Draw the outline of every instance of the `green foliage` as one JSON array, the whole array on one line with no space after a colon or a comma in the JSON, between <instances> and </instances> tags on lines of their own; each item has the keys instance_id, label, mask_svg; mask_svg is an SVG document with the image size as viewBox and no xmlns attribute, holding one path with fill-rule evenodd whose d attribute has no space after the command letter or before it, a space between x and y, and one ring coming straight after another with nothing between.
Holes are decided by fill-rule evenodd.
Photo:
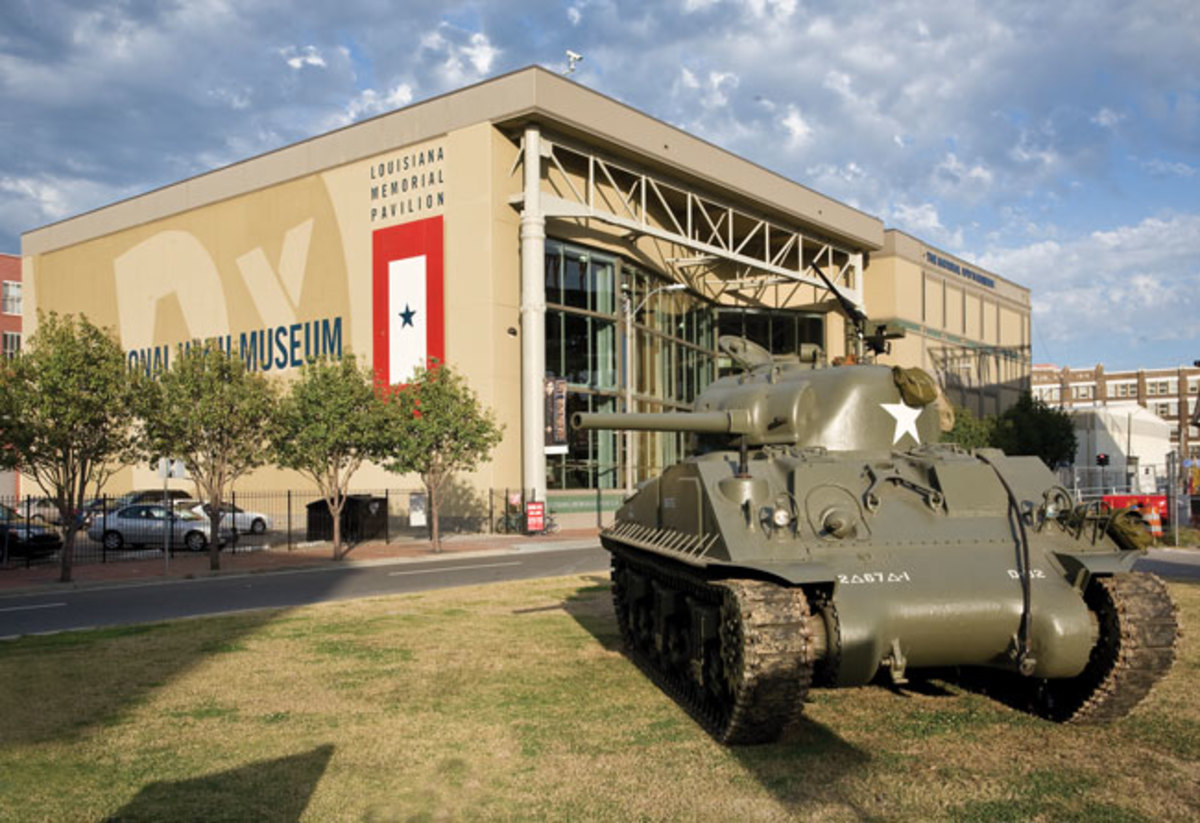
<instances>
[{"instance_id":1,"label":"green foliage","mask_svg":"<svg viewBox=\"0 0 1200 823\"><path fill-rule=\"evenodd\" d=\"M261 375L247 371L241 358L209 345L192 345L172 359L171 367L143 390L141 406L149 449L152 455L182 459L194 480L202 498L211 506L210 556L212 569L219 568L218 542L219 506L227 499L237 478L264 463L270 453L270 427L277 401L275 387Z\"/></svg>"},{"instance_id":2,"label":"green foliage","mask_svg":"<svg viewBox=\"0 0 1200 823\"><path fill-rule=\"evenodd\" d=\"M990 446L996 418L990 417L977 417L969 408L956 406L954 410L955 420L953 428L945 435L944 440L954 443L967 450L971 450Z\"/></svg>"},{"instance_id":3,"label":"green foliage","mask_svg":"<svg viewBox=\"0 0 1200 823\"><path fill-rule=\"evenodd\" d=\"M434 550L440 551L438 515L438 492L446 480L458 472L474 470L501 440L503 430L491 410L483 407L463 376L448 366L440 365L430 369L419 368L410 383L393 387L389 405L388 461L385 467L397 473L418 472L428 493Z\"/></svg>"},{"instance_id":4,"label":"green foliage","mask_svg":"<svg viewBox=\"0 0 1200 823\"><path fill-rule=\"evenodd\" d=\"M383 456L388 418L386 405L376 392L372 371L359 367L352 355L337 361L327 359L313 360L305 366L277 407L272 440L274 455L281 466L299 471L313 481L327 502L333 520L334 558L341 558L340 518L351 479L364 461Z\"/></svg>"},{"instance_id":5,"label":"green foliage","mask_svg":"<svg viewBox=\"0 0 1200 823\"><path fill-rule=\"evenodd\" d=\"M1050 468L1073 461L1077 444L1073 421L1067 412L1050 407L1026 391L1020 397L1017 403L998 416L978 418L967 408L955 407L955 424L944 439L967 449L990 447L999 448L1009 455L1027 455L1040 457Z\"/></svg>"},{"instance_id":6,"label":"green foliage","mask_svg":"<svg viewBox=\"0 0 1200 823\"><path fill-rule=\"evenodd\" d=\"M1073 462L1077 445L1073 421L1067 412L1049 407L1044 401L1033 397L1030 392L1024 392L1016 404L1005 411L996 420L992 435L992 445L1011 455L1030 455L1040 457L1051 469L1062 463Z\"/></svg>"},{"instance_id":7,"label":"green foliage","mask_svg":"<svg viewBox=\"0 0 1200 823\"><path fill-rule=\"evenodd\" d=\"M137 459L132 423L138 379L127 369L124 354L114 335L91 324L86 318L51 314L39 317L39 325L22 354L0 370L0 438L7 445L4 461L19 468L56 501L63 524L70 524L90 492L94 494L120 462ZM73 528L65 528L62 558L62 581L70 581L75 535Z\"/></svg>"}]
</instances>

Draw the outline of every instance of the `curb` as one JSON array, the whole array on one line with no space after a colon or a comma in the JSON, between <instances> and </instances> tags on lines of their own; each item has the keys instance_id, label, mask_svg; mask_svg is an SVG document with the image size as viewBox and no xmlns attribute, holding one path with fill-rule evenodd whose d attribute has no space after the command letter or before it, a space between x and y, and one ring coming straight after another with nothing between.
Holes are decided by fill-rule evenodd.
<instances>
[{"instance_id":1,"label":"curb","mask_svg":"<svg viewBox=\"0 0 1200 823\"><path fill-rule=\"evenodd\" d=\"M106 580L74 581L64 584L56 581L32 584L0 591L0 600L49 593L103 589L135 588L176 583L193 583L222 579L255 578L269 575L324 572L348 569L423 563L439 563L505 555L582 550L600 547L600 542L598 537L532 542L514 542L489 548L393 557L333 560L329 558L320 558L312 561L247 570L205 570L201 573L126 579L117 578Z\"/></svg>"}]
</instances>

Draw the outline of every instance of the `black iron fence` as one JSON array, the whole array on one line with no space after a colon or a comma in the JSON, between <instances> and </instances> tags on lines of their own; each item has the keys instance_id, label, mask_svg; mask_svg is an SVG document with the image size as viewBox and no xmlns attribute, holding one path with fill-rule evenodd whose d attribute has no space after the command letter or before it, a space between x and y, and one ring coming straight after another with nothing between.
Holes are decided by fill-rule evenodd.
<instances>
[{"instance_id":1,"label":"black iron fence","mask_svg":"<svg viewBox=\"0 0 1200 823\"><path fill-rule=\"evenodd\" d=\"M74 562L80 564L142 559L168 552L206 551L211 541L209 514L203 503L178 490L149 490L134 495L107 496L88 501L83 510L63 518L54 502L44 497L0 498L0 569L57 563L67 531L75 534ZM223 508L218 537L224 551L294 550L331 541L333 523L325 499L311 490L276 491L234 492ZM341 517L341 538L348 545L371 541L427 540L431 515L424 489L353 490ZM452 485L444 490L439 501L441 534L526 534L526 502L533 498L521 489L492 489L485 493L469 487ZM553 493L546 502L544 530L552 533L558 526L581 527L600 525L604 514L615 510L623 497L619 492L579 491L571 494Z\"/></svg>"}]
</instances>

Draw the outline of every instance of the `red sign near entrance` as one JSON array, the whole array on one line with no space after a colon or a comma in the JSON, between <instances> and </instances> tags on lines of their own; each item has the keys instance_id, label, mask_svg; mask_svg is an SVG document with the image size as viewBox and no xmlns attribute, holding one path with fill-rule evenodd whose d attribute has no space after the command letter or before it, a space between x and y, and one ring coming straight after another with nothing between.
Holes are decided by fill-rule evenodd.
<instances>
[{"instance_id":1,"label":"red sign near entrance","mask_svg":"<svg viewBox=\"0 0 1200 823\"><path fill-rule=\"evenodd\" d=\"M527 532L531 534L545 531L545 502L539 502L531 501L526 504L526 518Z\"/></svg>"}]
</instances>

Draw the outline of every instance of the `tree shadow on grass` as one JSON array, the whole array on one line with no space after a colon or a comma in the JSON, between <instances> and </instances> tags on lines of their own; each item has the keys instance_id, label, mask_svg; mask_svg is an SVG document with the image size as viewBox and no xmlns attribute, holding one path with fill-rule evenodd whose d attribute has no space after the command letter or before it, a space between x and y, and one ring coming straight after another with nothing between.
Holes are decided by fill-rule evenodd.
<instances>
[{"instance_id":1,"label":"tree shadow on grass","mask_svg":"<svg viewBox=\"0 0 1200 823\"><path fill-rule=\"evenodd\" d=\"M806 719L782 741L773 744L731 747L727 749L757 781L792 812L812 812L813 803L835 807L860 819L872 816L856 795L861 793L852 780L869 766L872 758L868 752L846 741L826 725ZM586 577L587 583L565 599L561 607L608 651L622 651L622 645L611 603L609 580L605 574ZM663 700L671 699L664 693Z\"/></svg>"},{"instance_id":2,"label":"tree shadow on grass","mask_svg":"<svg viewBox=\"0 0 1200 823\"><path fill-rule=\"evenodd\" d=\"M127 804L106 820L112 823L132 823L136 821L295 821L301 818L336 748L328 743L305 753L252 764L235 769L180 781L150 783Z\"/></svg>"},{"instance_id":3,"label":"tree shadow on grass","mask_svg":"<svg viewBox=\"0 0 1200 823\"><path fill-rule=\"evenodd\" d=\"M121 725L163 687L215 655L245 652L243 639L280 616L278 610L265 610L230 616L215 616L207 619L127 625L28 637L0 644L0 690L8 706L28 709L6 713L0 724L0 738L10 745L71 741L84 737L95 727Z\"/></svg>"}]
</instances>

